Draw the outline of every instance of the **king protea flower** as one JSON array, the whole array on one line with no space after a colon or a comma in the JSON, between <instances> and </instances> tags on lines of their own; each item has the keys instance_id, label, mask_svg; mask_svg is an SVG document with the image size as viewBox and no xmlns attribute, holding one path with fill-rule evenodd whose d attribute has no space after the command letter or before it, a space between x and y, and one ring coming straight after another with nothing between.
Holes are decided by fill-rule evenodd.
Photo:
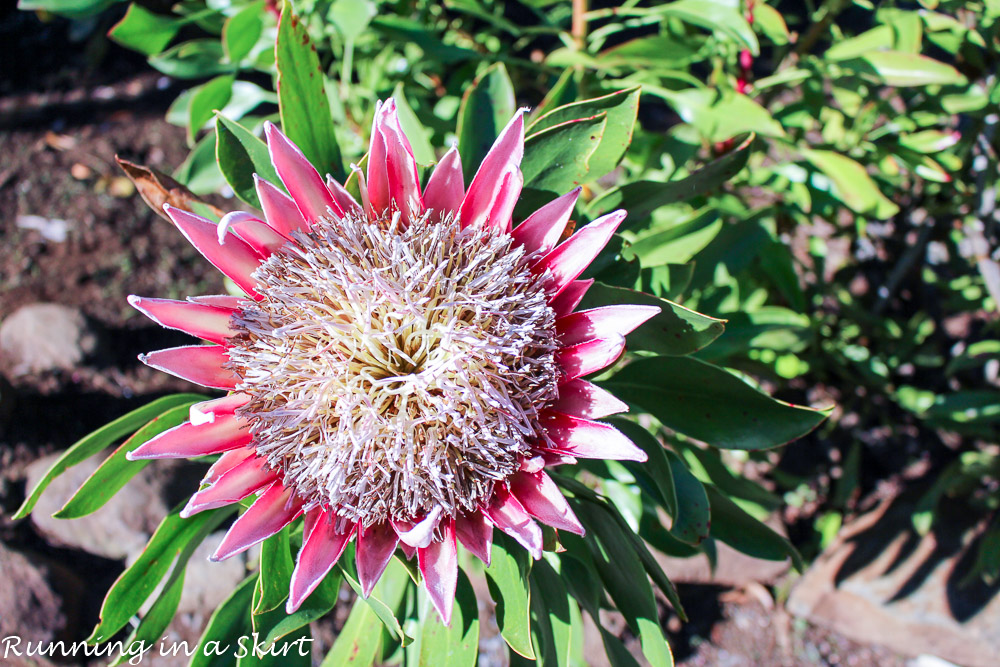
<instances>
[{"instance_id":1,"label":"king protea flower","mask_svg":"<svg viewBox=\"0 0 1000 667\"><path fill-rule=\"evenodd\" d=\"M544 540L538 522L582 535L584 530L546 468L584 458L644 460L646 455L614 427L594 420L627 409L626 404L582 378L613 363L624 351L624 335L658 312L658 307L620 305L573 312L593 281L576 279L613 235L626 214L621 210L601 217L560 243L580 188L550 202L512 229L512 211L522 188L523 118L520 111L504 129L466 189L456 147L444 154L422 191L412 150L390 101L376 109L366 177L358 170L361 203L330 177L325 181L289 139L270 123L264 128L272 162L288 193L261 179L255 182L264 214L231 212L217 225L190 212L166 206L166 214L201 253L245 292L246 296L197 296L183 302L132 296L129 303L155 321L213 343L155 351L140 358L148 365L228 395L192 406L190 420L131 451L129 459L219 456L183 512L185 516L258 496L228 530L213 559L226 559L262 541L304 514L303 542L291 581L287 610L294 611L330 571L350 541L355 539L358 580L367 597L397 549L418 562L429 597L445 622L449 622L457 580L457 542L488 564L494 527L502 530L540 559Z\"/></svg>"}]
</instances>

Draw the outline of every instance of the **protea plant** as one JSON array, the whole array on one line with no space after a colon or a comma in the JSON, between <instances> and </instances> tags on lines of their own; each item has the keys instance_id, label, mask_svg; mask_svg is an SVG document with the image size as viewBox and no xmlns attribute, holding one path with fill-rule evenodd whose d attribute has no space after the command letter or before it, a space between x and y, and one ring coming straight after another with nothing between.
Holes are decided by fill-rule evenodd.
<instances>
[{"instance_id":1,"label":"protea plant","mask_svg":"<svg viewBox=\"0 0 1000 667\"><path fill-rule=\"evenodd\" d=\"M207 387L229 391L226 396L192 405L189 420L129 452L130 460L220 455L180 516L258 497L231 527L212 558L225 559L263 541L304 513L305 526L286 608L291 614L321 582L353 539L362 594L369 595L398 546L409 559L416 556L428 596L446 624L450 620L457 579L457 542L488 564L494 528L507 533L538 559L542 557L542 524L581 535L585 531L546 469L583 458L645 460L646 454L613 426L593 420L627 410L627 405L582 377L607 367L622 354L627 334L661 310L657 306L617 305L575 311L592 281L576 279L609 240L626 213L610 212L563 240L580 188L557 198L512 228L512 214L522 188L523 114L518 112L498 137L466 189L457 148L444 154L422 191L413 154L392 99L376 109L366 174L358 173L360 202L330 176L324 181L302 152L272 124L265 125L268 152L288 195L275 184L256 179L263 215L233 211L216 223L168 205L165 212L192 244L246 295L197 296L178 301L132 296L129 303L158 323L213 343L160 350L140 357L145 364Z\"/></svg>"}]
</instances>

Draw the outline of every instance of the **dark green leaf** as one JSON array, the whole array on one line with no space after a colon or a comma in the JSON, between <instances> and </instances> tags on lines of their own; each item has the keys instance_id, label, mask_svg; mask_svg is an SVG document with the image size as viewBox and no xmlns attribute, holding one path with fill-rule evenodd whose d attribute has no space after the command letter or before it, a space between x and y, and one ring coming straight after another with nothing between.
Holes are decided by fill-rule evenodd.
<instances>
[{"instance_id":1,"label":"dark green leaf","mask_svg":"<svg viewBox=\"0 0 1000 667\"><path fill-rule=\"evenodd\" d=\"M754 450L779 446L809 433L828 417L831 409L818 410L786 403L769 397L725 370L692 358L663 356L636 360L601 385L620 398L649 412L670 428L717 447Z\"/></svg>"},{"instance_id":2,"label":"dark green leaf","mask_svg":"<svg viewBox=\"0 0 1000 667\"><path fill-rule=\"evenodd\" d=\"M612 418L604 420L617 428L646 453L648 458L646 462L633 464L629 469L648 475L655 487L651 491L671 517L677 516L677 496L670 464L667 458L665 450L658 440L646 429L635 422L620 418Z\"/></svg>"},{"instance_id":3,"label":"dark green leaf","mask_svg":"<svg viewBox=\"0 0 1000 667\"><path fill-rule=\"evenodd\" d=\"M191 395L190 401L167 410L149 422L130 437L94 471L74 494L53 517L63 519L74 519L90 514L106 504L119 490L151 461L147 460L131 461L126 459L126 454L161 433L188 420L190 405L205 399L201 396Z\"/></svg>"},{"instance_id":4,"label":"dark green leaf","mask_svg":"<svg viewBox=\"0 0 1000 667\"><path fill-rule=\"evenodd\" d=\"M530 637L530 586L528 577L532 564L530 556L524 548L502 533L495 531L490 565L486 570L487 581L491 596L496 604L496 617L498 626L503 637L512 650L529 659L535 659Z\"/></svg>"},{"instance_id":5,"label":"dark green leaf","mask_svg":"<svg viewBox=\"0 0 1000 667\"><path fill-rule=\"evenodd\" d=\"M690 471L679 456L670 450L663 450L669 463L674 481L678 506L670 532L676 538L688 544L697 545L710 534L710 506L704 486Z\"/></svg>"},{"instance_id":6,"label":"dark green leaf","mask_svg":"<svg viewBox=\"0 0 1000 667\"><path fill-rule=\"evenodd\" d=\"M602 140L607 123L607 112L602 112L594 116L566 122L527 136L525 142L525 152L521 167L526 184L532 188L561 194L598 176L590 173L590 160Z\"/></svg>"},{"instance_id":7,"label":"dark green leaf","mask_svg":"<svg viewBox=\"0 0 1000 667\"><path fill-rule=\"evenodd\" d=\"M162 73L171 76L184 79L197 79L230 72L235 68L225 61L222 44L217 39L205 38L187 41L170 48L149 58L149 64Z\"/></svg>"},{"instance_id":8,"label":"dark green leaf","mask_svg":"<svg viewBox=\"0 0 1000 667\"><path fill-rule=\"evenodd\" d=\"M251 627L249 612L252 602L257 575L246 578L212 614L200 639L195 653L192 657L189 667L231 667L238 651L238 639L249 634Z\"/></svg>"},{"instance_id":9,"label":"dark green leaf","mask_svg":"<svg viewBox=\"0 0 1000 667\"><path fill-rule=\"evenodd\" d=\"M183 404L189 405L196 400L204 400L204 397L192 394L175 394L158 399L115 420L86 436L72 445L57 459L30 493L12 518L19 519L28 516L41 495L51 482L69 468L82 462L121 438L137 430L151 420L170 409Z\"/></svg>"},{"instance_id":10,"label":"dark green leaf","mask_svg":"<svg viewBox=\"0 0 1000 667\"><path fill-rule=\"evenodd\" d=\"M803 563L797 551L787 539L747 513L723 494L713 485L705 485L711 505L711 536L748 555L767 560L783 560L790 557L796 570L803 571Z\"/></svg>"},{"instance_id":11,"label":"dark green leaf","mask_svg":"<svg viewBox=\"0 0 1000 667\"><path fill-rule=\"evenodd\" d=\"M183 503L171 511L158 527L141 554L117 579L105 597L100 614L100 621L87 642L97 642L107 640L125 626L155 589L172 565L181 569L201 542L226 518L235 510L236 505L202 512L188 519L180 519L179 512L183 507Z\"/></svg>"},{"instance_id":12,"label":"dark green leaf","mask_svg":"<svg viewBox=\"0 0 1000 667\"><path fill-rule=\"evenodd\" d=\"M123 18L110 29L108 36L114 41L126 47L147 55L151 55L161 52L172 40L183 25L183 21L167 15L156 14L133 2Z\"/></svg>"},{"instance_id":13,"label":"dark green leaf","mask_svg":"<svg viewBox=\"0 0 1000 667\"><path fill-rule=\"evenodd\" d=\"M494 142L516 111L516 103L512 84L506 69L502 63L495 63L485 70L464 93L458 113L457 128L458 144L462 159L463 170L466 184L470 183L480 164Z\"/></svg>"},{"instance_id":14,"label":"dark green leaf","mask_svg":"<svg viewBox=\"0 0 1000 667\"><path fill-rule=\"evenodd\" d=\"M245 202L259 209L261 208L253 177L254 173L281 188L281 182L273 166L265 143L242 125L219 114L216 120L216 157L221 172L237 196Z\"/></svg>"},{"instance_id":15,"label":"dark green leaf","mask_svg":"<svg viewBox=\"0 0 1000 667\"><path fill-rule=\"evenodd\" d=\"M315 47L312 43L305 26L292 12L291 3L285 3L280 19L276 48L277 88L282 129L289 139L297 145L322 175L328 173L342 183L345 177L345 172L324 83L325 78Z\"/></svg>"}]
</instances>

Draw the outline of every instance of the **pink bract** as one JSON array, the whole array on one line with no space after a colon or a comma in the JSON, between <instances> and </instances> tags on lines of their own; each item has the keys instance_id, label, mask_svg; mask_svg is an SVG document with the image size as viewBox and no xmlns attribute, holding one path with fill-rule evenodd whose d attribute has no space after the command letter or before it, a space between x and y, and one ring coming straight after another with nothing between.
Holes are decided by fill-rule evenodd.
<instances>
[{"instance_id":1,"label":"pink bract","mask_svg":"<svg viewBox=\"0 0 1000 667\"><path fill-rule=\"evenodd\" d=\"M357 571L363 593L368 595L399 547L407 558L415 555L430 599L446 623L450 620L457 579L457 543L488 563L494 527L521 543L536 559L542 557L542 532L537 522L582 535L585 531L545 468L585 458L645 460L645 454L615 428L593 420L628 409L626 405L583 377L616 362L624 348L624 336L658 312L656 307L625 305L573 312L592 282L578 279L625 218L623 210L604 215L559 243L580 192L579 188L552 201L514 228L511 217L523 183L520 164L524 149L524 115L519 111L503 130L466 189L459 154L453 147L439 161L422 191L412 151L390 100L376 110L366 177L360 180L361 202L331 178L324 180L300 150L271 123L265 127L268 150L284 188L256 179L262 214L231 212L217 225L193 213L166 206L166 213L199 251L246 293L246 297L202 296L180 301L131 296L129 303L160 325L184 331L212 343L161 350L140 357L147 364L198 384L232 393L192 406L190 420L131 451L130 460L221 455L184 511L185 516L258 496L230 528L213 559L229 558L268 538L304 514L303 542L291 582L287 611L296 610L336 563L350 541L355 540ZM457 230L481 229L478 244L507 239L510 254L517 252L541 291L553 347L546 359L555 371L543 405L531 407L532 423L510 426L528 434L512 468L487 484L472 509L456 504L423 505L409 517L396 506L391 517L372 522L362 511L333 504L329 496L303 490L302 473L276 462L269 433L253 413L256 405L244 369L230 359L249 355L241 322L276 289L259 282L277 254L305 254L319 227L336 232L338 225L363 225L366 221L384 227L451 225ZM354 359L340 355L323 363L350 365ZM329 326L351 329L352 321L337 321Z\"/></svg>"}]
</instances>

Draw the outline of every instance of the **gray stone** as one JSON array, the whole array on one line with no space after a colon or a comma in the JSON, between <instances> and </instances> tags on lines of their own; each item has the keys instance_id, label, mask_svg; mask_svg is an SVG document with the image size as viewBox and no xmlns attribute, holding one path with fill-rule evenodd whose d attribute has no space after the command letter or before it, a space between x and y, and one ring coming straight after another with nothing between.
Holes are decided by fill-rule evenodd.
<instances>
[{"instance_id":1,"label":"gray stone","mask_svg":"<svg viewBox=\"0 0 1000 667\"><path fill-rule=\"evenodd\" d=\"M832 629L856 641L876 643L908 656L933 656L968 667L994 667L1000 654L1000 595L980 582L961 582L969 564L968 537L961 520L940 521L934 532L921 539L912 532L910 521L914 505L894 498L845 526L835 542L814 562L793 588L786 607L791 613L817 625Z\"/></svg>"},{"instance_id":2,"label":"gray stone","mask_svg":"<svg viewBox=\"0 0 1000 667\"><path fill-rule=\"evenodd\" d=\"M67 306L51 303L35 303L23 306L6 318L0 326L0 348L15 375L61 369L71 369L77 366L96 348L97 338L80 311Z\"/></svg>"},{"instance_id":3,"label":"gray stone","mask_svg":"<svg viewBox=\"0 0 1000 667\"><path fill-rule=\"evenodd\" d=\"M107 452L103 452L71 468L55 479L41 496L31 516L31 520L40 534L52 544L81 550L110 559L127 559L139 553L168 511L165 501L165 484L169 476L164 468L166 461L145 468L96 512L77 519L57 519L52 517L76 491L107 456ZM33 488L60 455L61 451L37 460L26 468L27 489Z\"/></svg>"}]
</instances>

